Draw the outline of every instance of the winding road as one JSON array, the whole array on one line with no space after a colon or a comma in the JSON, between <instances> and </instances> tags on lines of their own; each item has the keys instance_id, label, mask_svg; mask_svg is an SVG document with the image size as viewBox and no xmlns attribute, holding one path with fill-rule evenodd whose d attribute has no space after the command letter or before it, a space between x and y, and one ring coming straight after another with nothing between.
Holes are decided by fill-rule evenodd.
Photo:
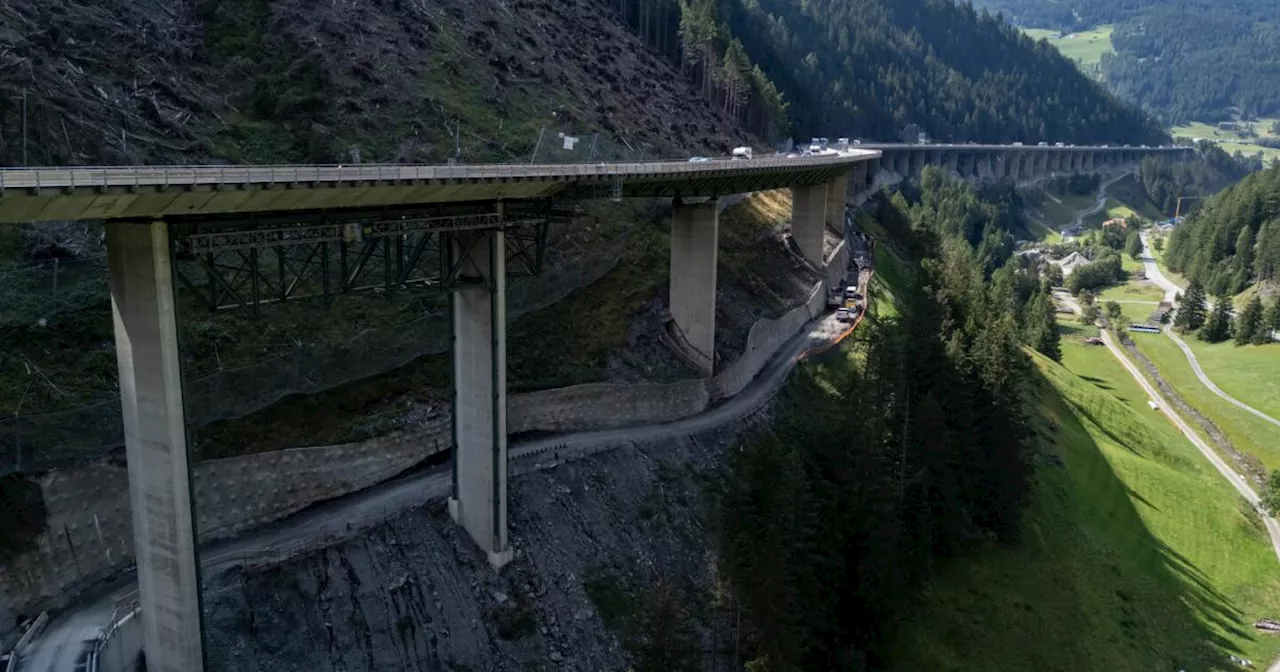
<instances>
[{"instance_id":1,"label":"winding road","mask_svg":"<svg viewBox=\"0 0 1280 672\"><path fill-rule=\"evenodd\" d=\"M396 478L363 491L316 505L284 520L237 538L201 547L201 572L208 577L241 565L278 562L305 551L358 536L361 532L404 512L449 495L450 471L446 465ZM822 350L844 339L855 329L837 321L830 314L808 322L805 329L788 341L752 382L737 395L697 415L667 423L546 437L514 444L509 450L511 479L561 459L563 453L599 452L635 443L687 436L735 423L761 409L776 395L797 363L816 350ZM136 584L131 571L107 592L72 606L51 621L43 633L22 653L17 669L21 672L69 672L82 669L88 651L110 621L117 604L136 595Z\"/></svg>"},{"instance_id":2,"label":"winding road","mask_svg":"<svg viewBox=\"0 0 1280 672\"><path fill-rule=\"evenodd\" d=\"M1106 181L1100 184L1099 191L1095 204L1090 208L1076 212L1073 222L1073 227L1077 229L1083 227L1083 219L1094 215L1102 211L1105 207L1108 196L1107 193L1107 188L1124 178L1132 174L1132 171L1125 171Z\"/></svg>"},{"instance_id":3,"label":"winding road","mask_svg":"<svg viewBox=\"0 0 1280 672\"><path fill-rule=\"evenodd\" d=\"M1222 459L1178 413L1157 388L1149 381L1123 352L1107 329L1100 329L1102 340L1111 353L1124 367L1148 395L1152 399L1157 401L1160 409L1169 419L1231 485L1243 497L1256 509L1260 509L1260 498L1248 483ZM1268 531L1275 554L1280 563L1280 523L1274 518L1260 512L1261 517ZM1053 296L1077 314L1082 314L1082 309L1076 299L1065 292L1058 292Z\"/></svg>"},{"instance_id":4,"label":"winding road","mask_svg":"<svg viewBox=\"0 0 1280 672\"><path fill-rule=\"evenodd\" d=\"M1280 428L1280 421L1238 400L1221 390L1204 372L1195 354L1185 341L1169 325L1164 328L1164 332L1182 351L1187 358L1197 378L1212 392L1232 405ZM1143 236L1143 261L1147 278L1165 291L1165 301L1173 304L1181 288L1166 277L1162 272L1151 253L1147 236Z\"/></svg>"}]
</instances>

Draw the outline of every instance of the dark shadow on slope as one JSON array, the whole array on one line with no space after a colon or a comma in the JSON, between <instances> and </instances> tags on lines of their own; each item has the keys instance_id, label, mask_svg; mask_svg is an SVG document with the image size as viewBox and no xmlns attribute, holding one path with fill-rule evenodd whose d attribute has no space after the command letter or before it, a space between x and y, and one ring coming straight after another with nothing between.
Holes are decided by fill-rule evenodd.
<instances>
[{"instance_id":1,"label":"dark shadow on slope","mask_svg":"<svg viewBox=\"0 0 1280 672\"><path fill-rule=\"evenodd\" d=\"M1133 436L1115 416L1129 413L1131 423L1142 419L1129 409L1100 399L1067 399L1043 378L1038 386L1042 410L1057 418L1062 428L1053 444L1063 455L1074 488L1087 488L1090 495L1079 513L1082 525L1100 527L1117 557L1111 568L1101 567L1079 575L1110 583L1126 564L1153 580L1166 599L1146 590L1142 597L1159 602L1146 607L1128 602L1137 598L1126 593L1118 597L1129 607L1120 621L1130 645L1151 651L1152 662L1175 669L1213 669L1222 662L1224 652L1239 652L1233 642L1206 626L1211 623L1235 636L1246 637L1242 612L1186 557L1150 533L1132 502L1136 501L1159 511L1143 493L1129 486L1115 474L1101 450L1086 430L1081 417L1088 418L1114 441L1141 456L1143 444L1155 439ZM1164 618L1154 621L1151 614L1164 614ZM1173 601L1182 606L1171 611Z\"/></svg>"},{"instance_id":2,"label":"dark shadow on slope","mask_svg":"<svg viewBox=\"0 0 1280 672\"><path fill-rule=\"evenodd\" d=\"M1080 376L1082 379L1092 383L1098 388L1109 391L1113 391L1114 388L1108 383L1102 379L1090 376Z\"/></svg>"},{"instance_id":3,"label":"dark shadow on slope","mask_svg":"<svg viewBox=\"0 0 1280 672\"><path fill-rule=\"evenodd\" d=\"M1158 511L1161 510L1147 499L1147 498L1137 491L1126 486L1128 492L1130 496L1150 508Z\"/></svg>"}]
</instances>

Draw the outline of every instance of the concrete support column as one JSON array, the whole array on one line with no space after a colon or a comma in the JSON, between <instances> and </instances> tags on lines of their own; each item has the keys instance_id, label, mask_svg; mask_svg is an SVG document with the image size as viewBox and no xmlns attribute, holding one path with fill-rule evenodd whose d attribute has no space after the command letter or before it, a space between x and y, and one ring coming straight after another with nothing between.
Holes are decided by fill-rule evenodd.
<instances>
[{"instance_id":1,"label":"concrete support column","mask_svg":"<svg viewBox=\"0 0 1280 672\"><path fill-rule=\"evenodd\" d=\"M945 153L942 160L946 171L949 175L958 173L958 152L950 151Z\"/></svg>"},{"instance_id":2,"label":"concrete support column","mask_svg":"<svg viewBox=\"0 0 1280 672\"><path fill-rule=\"evenodd\" d=\"M845 223L850 175L850 170L838 175L827 184L824 222L825 228L842 234L845 230ZM825 235L819 239L818 254L819 258L815 265L820 268L825 268L825 259L823 246Z\"/></svg>"},{"instance_id":3,"label":"concrete support column","mask_svg":"<svg viewBox=\"0 0 1280 672\"><path fill-rule=\"evenodd\" d=\"M718 214L717 199L712 198L703 203L685 203L676 198L673 204L671 242L671 257L669 273L670 310L676 327L689 347L701 371L708 376L713 373L715 348L715 320L717 281ZM820 208L813 223L804 222L810 226L816 226L821 234L826 193L825 184L820 184L810 188ZM793 221L793 237L800 241Z\"/></svg>"},{"instance_id":4,"label":"concrete support column","mask_svg":"<svg viewBox=\"0 0 1280 672\"><path fill-rule=\"evenodd\" d=\"M827 211L829 202L827 182L814 185L791 187L793 207L791 231L794 240L805 258L816 268L823 269L825 229L828 218Z\"/></svg>"},{"instance_id":5,"label":"concrete support column","mask_svg":"<svg viewBox=\"0 0 1280 672\"><path fill-rule=\"evenodd\" d=\"M199 672L203 669L202 620L195 529L191 493L191 466L186 434L170 249L167 223L158 221L149 223L112 223L107 226L108 266L125 440L143 637L148 669L163 672Z\"/></svg>"},{"instance_id":6,"label":"concrete support column","mask_svg":"<svg viewBox=\"0 0 1280 672\"><path fill-rule=\"evenodd\" d=\"M900 151L895 154L894 164L895 166L895 172L904 177L908 176L909 170L909 153L906 151Z\"/></svg>"},{"instance_id":7,"label":"concrete support column","mask_svg":"<svg viewBox=\"0 0 1280 672\"><path fill-rule=\"evenodd\" d=\"M486 554L489 562L496 571L512 559L507 536L507 446L505 232L491 231L458 232L451 241L452 254L463 265L459 277L460 287L451 295L453 330L454 424L453 491L448 503L450 515Z\"/></svg>"},{"instance_id":8,"label":"concrete support column","mask_svg":"<svg viewBox=\"0 0 1280 672\"><path fill-rule=\"evenodd\" d=\"M865 161L855 164L853 171L853 186L855 194L859 194L868 189L871 183L872 179L870 168L870 162Z\"/></svg>"},{"instance_id":9,"label":"concrete support column","mask_svg":"<svg viewBox=\"0 0 1280 672\"><path fill-rule=\"evenodd\" d=\"M975 172L979 179L985 181L990 180L992 175L992 168L990 162L990 155L986 154L979 155L975 155Z\"/></svg>"},{"instance_id":10,"label":"concrete support column","mask_svg":"<svg viewBox=\"0 0 1280 672\"><path fill-rule=\"evenodd\" d=\"M1093 171L1096 167L1095 161L1096 157L1094 152L1090 151L1085 153L1083 157L1083 166L1085 171Z\"/></svg>"}]
</instances>

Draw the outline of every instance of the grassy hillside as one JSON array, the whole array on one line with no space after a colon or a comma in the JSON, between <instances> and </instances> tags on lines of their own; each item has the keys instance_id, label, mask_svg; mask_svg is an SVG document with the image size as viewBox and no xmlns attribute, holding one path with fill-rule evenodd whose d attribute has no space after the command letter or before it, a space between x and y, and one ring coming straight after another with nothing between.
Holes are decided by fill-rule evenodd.
<instances>
[{"instance_id":1,"label":"grassy hillside","mask_svg":"<svg viewBox=\"0 0 1280 672\"><path fill-rule=\"evenodd\" d=\"M1280 157L1280 149L1259 144L1257 140L1266 139L1274 141L1280 139L1273 131L1280 119L1265 118L1248 123L1245 130L1241 131L1219 129L1216 124L1195 121L1173 126L1170 132L1176 138L1212 140L1226 151L1232 154L1239 152L1246 155L1262 154L1264 162L1268 163L1272 160Z\"/></svg>"},{"instance_id":2,"label":"grassy hillside","mask_svg":"<svg viewBox=\"0 0 1280 672\"><path fill-rule=\"evenodd\" d=\"M1182 351L1173 341L1163 334L1132 334L1132 338L1141 352L1154 363L1165 379L1185 401L1207 417L1224 432L1237 449L1258 459L1268 470L1280 469L1280 443L1276 439L1276 427L1230 404L1216 395L1199 381ZM1188 340L1207 374L1218 386L1229 394L1261 410L1280 405L1273 387L1280 368L1273 360L1274 350L1256 346L1236 347L1229 343L1211 345Z\"/></svg>"},{"instance_id":3,"label":"grassy hillside","mask_svg":"<svg viewBox=\"0 0 1280 672\"><path fill-rule=\"evenodd\" d=\"M1064 55L1080 64L1082 70L1090 74L1100 74L1098 68L1103 54L1115 52L1110 38L1114 28L1112 25L1103 25L1090 30L1065 34L1056 30L1028 28L1023 31L1035 39L1046 39Z\"/></svg>"},{"instance_id":4,"label":"grassy hillside","mask_svg":"<svg viewBox=\"0 0 1280 672\"><path fill-rule=\"evenodd\" d=\"M1257 516L1169 424L1145 406L1146 396L1104 348L1082 345L1083 329L1065 324L1064 366L1034 355L1041 377L1034 390L1034 415L1042 440L1036 485L1021 546L997 548L956 563L933 581L897 644L896 670L1073 670L1230 669L1227 652L1267 662L1280 650L1280 639L1258 637L1250 626L1255 618L1280 614L1280 572Z\"/></svg>"}]
</instances>

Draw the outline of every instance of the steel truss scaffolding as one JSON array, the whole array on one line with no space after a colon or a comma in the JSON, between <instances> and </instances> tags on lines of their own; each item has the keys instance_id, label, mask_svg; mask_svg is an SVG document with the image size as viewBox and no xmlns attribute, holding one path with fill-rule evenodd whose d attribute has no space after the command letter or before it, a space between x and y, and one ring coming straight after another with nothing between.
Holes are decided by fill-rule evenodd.
<instances>
[{"instance_id":1,"label":"steel truss scaffolding","mask_svg":"<svg viewBox=\"0 0 1280 672\"><path fill-rule=\"evenodd\" d=\"M357 217L336 213L208 222L176 222L171 225L176 277L181 286L193 293L208 310L248 309L255 312L262 304L318 298L328 303L335 295L361 293L392 297L398 292L427 286L450 290L484 283L465 263L472 248L486 238L479 231L505 230L507 265L510 275L539 275L542 271L551 224L571 220L573 205L543 201L515 204L493 204L488 210L464 212L428 211L379 213Z\"/></svg>"}]
</instances>

